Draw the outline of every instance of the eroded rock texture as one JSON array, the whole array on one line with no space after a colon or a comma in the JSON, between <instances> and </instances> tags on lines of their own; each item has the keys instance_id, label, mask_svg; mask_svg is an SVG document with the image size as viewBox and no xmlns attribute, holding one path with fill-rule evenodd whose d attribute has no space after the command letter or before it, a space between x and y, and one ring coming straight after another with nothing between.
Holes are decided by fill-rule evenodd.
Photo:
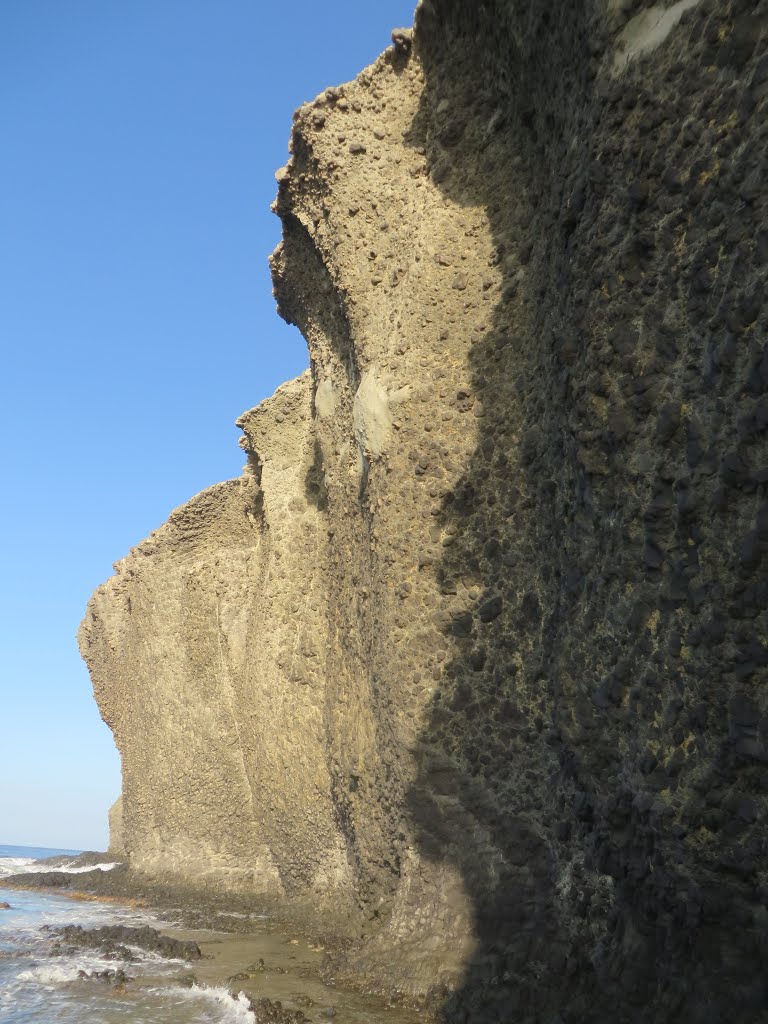
<instances>
[{"instance_id":1,"label":"eroded rock texture","mask_svg":"<svg viewBox=\"0 0 768 1024\"><path fill-rule=\"evenodd\" d=\"M327 92L295 114L290 163L277 174L284 241L272 260L279 309L307 338L312 371L244 418L247 473L196 498L124 561L92 601L80 638L100 706L123 755L123 844L134 864L154 873L208 875L309 909L358 942L338 970L410 994L423 994L450 1021L757 1021L766 1007L768 735L765 550L768 545L767 271L768 7L764 0L679 3L422 0L414 27L353 83Z\"/></svg>"},{"instance_id":2,"label":"eroded rock texture","mask_svg":"<svg viewBox=\"0 0 768 1024\"><path fill-rule=\"evenodd\" d=\"M123 779L120 843L135 868L165 878L260 892L267 896L304 901L317 910L344 918L351 894L343 841L338 833L325 748L324 704L325 680L324 624L327 595L320 589L327 539L323 494L310 432L310 377L306 373L239 421L250 460L242 478L209 489L172 514L169 521L116 566L116 575L95 593L78 639L93 674L96 698L122 755Z\"/></svg>"}]
</instances>

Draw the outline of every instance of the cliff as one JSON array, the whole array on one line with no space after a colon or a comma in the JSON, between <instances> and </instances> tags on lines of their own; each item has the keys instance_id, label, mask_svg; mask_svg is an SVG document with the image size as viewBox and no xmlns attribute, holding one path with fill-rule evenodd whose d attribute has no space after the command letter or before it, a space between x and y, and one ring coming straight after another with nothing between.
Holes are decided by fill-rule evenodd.
<instances>
[{"instance_id":1,"label":"cliff","mask_svg":"<svg viewBox=\"0 0 768 1024\"><path fill-rule=\"evenodd\" d=\"M765 552L768 545L766 285L768 254L765 154L768 149L768 4L685 0L675 3L421 0L414 26L352 83L327 91L295 114L289 163L277 173L283 241L271 262L278 309L307 339L312 370L240 419L249 461L243 476L197 496L124 560L90 603L79 641L123 760L122 843L134 867L154 875L248 890L356 942L336 969L412 996L426 993L450 1021L758 1021L766 1004L768 737Z\"/></svg>"}]
</instances>

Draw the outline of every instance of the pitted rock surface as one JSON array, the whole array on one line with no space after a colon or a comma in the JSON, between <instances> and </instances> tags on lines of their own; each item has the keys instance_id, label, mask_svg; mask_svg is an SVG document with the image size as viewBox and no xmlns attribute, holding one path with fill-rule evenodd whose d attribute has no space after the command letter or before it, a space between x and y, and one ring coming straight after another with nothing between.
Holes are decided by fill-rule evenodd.
<instances>
[{"instance_id":1,"label":"pitted rock surface","mask_svg":"<svg viewBox=\"0 0 768 1024\"><path fill-rule=\"evenodd\" d=\"M79 637L100 706L122 752L123 794L115 843L141 871L269 894L355 941L333 969L384 990L426 997L445 1021L688 1022L765 1020L768 937L768 622L768 347L768 175L768 4L763 0L684 3L421 0L413 34L395 31L391 48L353 82L324 93L295 114L289 161L276 177L283 241L271 260L278 309L307 338L312 370L241 419L249 462L243 476L197 496L124 560L92 600Z\"/></svg>"}]
</instances>

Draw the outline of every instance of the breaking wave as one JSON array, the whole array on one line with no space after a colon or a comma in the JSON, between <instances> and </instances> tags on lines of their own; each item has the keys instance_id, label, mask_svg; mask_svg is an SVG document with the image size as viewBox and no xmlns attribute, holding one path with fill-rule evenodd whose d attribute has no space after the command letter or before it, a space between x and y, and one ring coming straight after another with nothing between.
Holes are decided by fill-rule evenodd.
<instances>
[{"instance_id":1,"label":"breaking wave","mask_svg":"<svg viewBox=\"0 0 768 1024\"><path fill-rule=\"evenodd\" d=\"M216 1021L222 1024L254 1024L254 1014L249 1010L250 1002L247 996L241 992L235 997L224 987L210 987L199 985L193 985L189 988L176 990L173 994L173 998L178 999L179 1004L186 1002L207 1003L217 1011ZM168 996L167 988L163 993Z\"/></svg>"},{"instance_id":2,"label":"breaking wave","mask_svg":"<svg viewBox=\"0 0 768 1024\"><path fill-rule=\"evenodd\" d=\"M43 873L52 871L75 874L89 872L97 869L104 871L110 870L118 866L119 862L102 863L86 866L79 866L74 860L55 865L41 863L33 858L25 857L0 857L0 879L19 874Z\"/></svg>"}]
</instances>

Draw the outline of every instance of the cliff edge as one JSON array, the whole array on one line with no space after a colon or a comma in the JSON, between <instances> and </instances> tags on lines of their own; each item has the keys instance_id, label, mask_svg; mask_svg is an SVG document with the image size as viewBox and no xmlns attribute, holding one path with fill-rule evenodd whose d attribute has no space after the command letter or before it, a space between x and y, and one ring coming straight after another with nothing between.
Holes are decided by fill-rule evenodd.
<instances>
[{"instance_id":1,"label":"cliff edge","mask_svg":"<svg viewBox=\"0 0 768 1024\"><path fill-rule=\"evenodd\" d=\"M675 3L421 0L414 26L353 82L327 91L295 113L289 163L276 175L283 240L271 261L278 311L306 337L312 369L240 419L248 462L243 476L197 496L125 559L91 600L79 637L103 716L114 732L124 768L118 841L134 867L158 877L247 890L353 942L335 970L381 988L429 998L446 1021L626 1022L758 1021L768 1000L763 967L768 949L768 716L767 669L768 427L768 202L768 6L764 0L679 0Z\"/></svg>"}]
</instances>

